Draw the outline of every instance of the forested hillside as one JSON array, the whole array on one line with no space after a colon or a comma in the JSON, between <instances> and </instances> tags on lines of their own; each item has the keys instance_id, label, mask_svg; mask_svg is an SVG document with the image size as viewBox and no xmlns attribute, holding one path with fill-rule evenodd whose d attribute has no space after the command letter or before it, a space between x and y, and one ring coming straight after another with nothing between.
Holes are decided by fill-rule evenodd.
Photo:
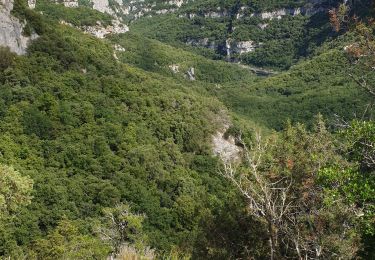
<instances>
[{"instance_id":1,"label":"forested hillside","mask_svg":"<svg viewBox=\"0 0 375 260\"><path fill-rule=\"evenodd\" d=\"M368 1L351 2L331 1L219 1L215 0L177 1L32 1L16 0L0 2L0 83L0 259L185 259L373 259L375 244L374 202L375 198L375 124L373 120L375 45L374 6Z\"/></svg>"},{"instance_id":2,"label":"forested hillside","mask_svg":"<svg viewBox=\"0 0 375 260\"><path fill-rule=\"evenodd\" d=\"M311 56L317 47L336 35L331 29L326 13L331 7L336 5L338 1L230 1L197 1L184 5L175 13L152 17L146 16L131 23L132 30L153 38L181 47L188 45L198 47L205 47L206 49L199 48L198 52L209 57L234 61L240 61L245 64L282 69L286 69L304 57Z\"/></svg>"},{"instance_id":3,"label":"forested hillside","mask_svg":"<svg viewBox=\"0 0 375 260\"><path fill-rule=\"evenodd\" d=\"M331 120L337 115L349 120L355 114L361 114L370 99L367 94L357 88L356 83L348 77L349 64L342 49L345 45L345 41L337 43L339 47L324 46L314 58L299 63L287 72L275 74L271 77L257 76L252 68L236 64L226 63L222 61L212 61L198 55L169 46L157 41L148 39L131 32L124 35L113 37L109 39L129 51L120 52L118 56L120 60L149 71L182 80L187 77L187 73L190 68L194 68L196 80L189 84L196 85L200 89L205 89L220 100L228 107L238 115L251 121L255 121L273 129L281 129L288 118L296 122L304 122L310 124L317 113L321 113Z\"/></svg>"}]
</instances>

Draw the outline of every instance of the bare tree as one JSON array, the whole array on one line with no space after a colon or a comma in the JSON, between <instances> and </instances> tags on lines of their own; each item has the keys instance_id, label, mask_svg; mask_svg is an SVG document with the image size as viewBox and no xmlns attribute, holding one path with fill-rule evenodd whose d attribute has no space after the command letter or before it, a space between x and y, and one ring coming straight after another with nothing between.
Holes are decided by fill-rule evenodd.
<instances>
[{"instance_id":1,"label":"bare tree","mask_svg":"<svg viewBox=\"0 0 375 260\"><path fill-rule=\"evenodd\" d=\"M245 170L238 171L235 166L228 162L224 162L224 171L222 175L229 179L237 188L248 201L249 210L252 215L261 220L266 222L269 239L270 251L270 258L275 259L279 253L279 238L280 230L284 228L288 218L291 218L293 204L289 198L290 194L289 192L293 180L289 177L278 178L270 173L266 173L261 170L263 159L266 153L269 143L267 142L263 143L261 139L261 135L257 134L255 143L248 149L245 144L244 149L245 159L248 166Z\"/></svg>"},{"instance_id":2,"label":"bare tree","mask_svg":"<svg viewBox=\"0 0 375 260\"><path fill-rule=\"evenodd\" d=\"M340 165L342 160L337 154L329 134L319 117L314 132L307 132L303 126L289 127L277 138L269 138L262 140L261 135L257 133L254 143L247 145L239 138L244 148L243 162L235 164L227 161L223 161L223 169L220 173L231 182L243 196L247 200L247 204L250 214L264 224L267 231L269 243L269 253L270 259L278 259L288 257L301 259L323 259L348 255L348 248L354 248L352 252L356 252L355 241L347 237L348 232L352 230L351 222L352 212L338 200L328 207L324 202L323 188L316 182L320 170L331 163ZM331 216L340 216L335 219ZM341 247L345 244L347 248Z\"/></svg>"},{"instance_id":3,"label":"bare tree","mask_svg":"<svg viewBox=\"0 0 375 260\"><path fill-rule=\"evenodd\" d=\"M97 226L96 231L99 235L102 240L107 242L112 246L113 252L111 258L119 253L122 247L126 245L131 245L137 247L144 247L144 241L146 238L142 231L142 223L144 219L144 215L136 214L132 213L129 205L125 204L120 204L113 208L107 208L103 210L104 214L103 223Z\"/></svg>"}]
</instances>

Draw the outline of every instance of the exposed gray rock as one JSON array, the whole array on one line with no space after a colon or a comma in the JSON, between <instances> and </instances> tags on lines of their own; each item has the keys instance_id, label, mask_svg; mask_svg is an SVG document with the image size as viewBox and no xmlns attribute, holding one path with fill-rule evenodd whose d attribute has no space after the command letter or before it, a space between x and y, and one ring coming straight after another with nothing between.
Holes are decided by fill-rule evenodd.
<instances>
[{"instance_id":1,"label":"exposed gray rock","mask_svg":"<svg viewBox=\"0 0 375 260\"><path fill-rule=\"evenodd\" d=\"M270 12L263 12L257 15L261 18L264 19L281 19L283 15L284 16L288 14L287 13L286 9L282 9L278 10Z\"/></svg>"},{"instance_id":2,"label":"exposed gray rock","mask_svg":"<svg viewBox=\"0 0 375 260\"><path fill-rule=\"evenodd\" d=\"M305 6L294 8L285 8L257 13L249 13L249 6L241 6L238 11L235 15L236 19L240 19L244 17L251 17L255 16L265 20L280 19L284 16L291 15L291 16L304 15L309 16L322 11L327 11L326 7L322 7L323 0L310 0ZM217 18L228 17L232 15L228 10L222 10L219 8L213 12L212 10L204 13L201 12L197 13L188 13L184 15L179 15L182 17L186 17L190 19L194 18L196 16L202 16L208 18Z\"/></svg>"},{"instance_id":3,"label":"exposed gray rock","mask_svg":"<svg viewBox=\"0 0 375 260\"><path fill-rule=\"evenodd\" d=\"M262 23L258 24L258 27L262 29L263 30L268 27L269 24L267 23Z\"/></svg>"},{"instance_id":4,"label":"exposed gray rock","mask_svg":"<svg viewBox=\"0 0 375 260\"><path fill-rule=\"evenodd\" d=\"M228 16L228 12L226 10L224 11L219 11L219 10L215 12L213 11L209 12L204 14L204 17L209 18L219 18L226 17Z\"/></svg>"},{"instance_id":5,"label":"exposed gray rock","mask_svg":"<svg viewBox=\"0 0 375 260\"><path fill-rule=\"evenodd\" d=\"M189 68L189 69L186 74L189 80L194 81L196 80L195 75L195 71L194 67L193 67Z\"/></svg>"},{"instance_id":6,"label":"exposed gray rock","mask_svg":"<svg viewBox=\"0 0 375 260\"><path fill-rule=\"evenodd\" d=\"M124 2L121 0L115 0L119 6L116 7L109 5L108 0L91 0L94 4L94 9L114 15L115 15L119 18L126 15L128 19L132 20L136 20L142 17L151 17L155 14L162 14L173 13L175 12L188 1L194 1L192 0L173 0L162 2L156 0L152 1L134 1Z\"/></svg>"},{"instance_id":7,"label":"exposed gray rock","mask_svg":"<svg viewBox=\"0 0 375 260\"><path fill-rule=\"evenodd\" d=\"M226 49L226 53L228 61L231 57L232 50L231 43L232 45L231 39L227 39L225 43Z\"/></svg>"},{"instance_id":8,"label":"exposed gray rock","mask_svg":"<svg viewBox=\"0 0 375 260\"><path fill-rule=\"evenodd\" d=\"M104 27L99 23L97 25L93 26L82 26L81 29L85 32L91 34L96 37L99 38L104 38L108 35L113 34L119 34L128 32L129 30L128 26L125 25L118 20L113 20L111 25Z\"/></svg>"},{"instance_id":9,"label":"exposed gray rock","mask_svg":"<svg viewBox=\"0 0 375 260\"><path fill-rule=\"evenodd\" d=\"M117 55L116 52L113 52L113 57L117 62L119 59Z\"/></svg>"},{"instance_id":10,"label":"exposed gray rock","mask_svg":"<svg viewBox=\"0 0 375 260\"><path fill-rule=\"evenodd\" d=\"M123 52L127 50L126 49L120 45L118 44L116 44L113 46L115 50L119 52Z\"/></svg>"},{"instance_id":11,"label":"exposed gray rock","mask_svg":"<svg viewBox=\"0 0 375 260\"><path fill-rule=\"evenodd\" d=\"M63 3L65 7L69 7L72 8L77 7L79 6L78 1L79 0L64 0Z\"/></svg>"},{"instance_id":12,"label":"exposed gray rock","mask_svg":"<svg viewBox=\"0 0 375 260\"><path fill-rule=\"evenodd\" d=\"M175 9L163 9L159 10L156 10L155 13L158 14L164 14L171 13L175 11Z\"/></svg>"},{"instance_id":13,"label":"exposed gray rock","mask_svg":"<svg viewBox=\"0 0 375 260\"><path fill-rule=\"evenodd\" d=\"M31 40L36 38L38 36L34 33L31 37L27 37L22 34L24 24L20 22L17 18L11 15L11 11L13 8L13 0L0 0L0 45L9 47L11 51L21 55L21 54L25 54L28 45Z\"/></svg>"},{"instance_id":14,"label":"exposed gray rock","mask_svg":"<svg viewBox=\"0 0 375 260\"><path fill-rule=\"evenodd\" d=\"M235 54L239 54L239 55L255 51L255 49L259 47L261 44L250 40L246 41L236 41L231 39L227 39L225 43L225 46L226 56L229 61ZM212 41L207 38L202 38L204 39L189 39L186 43L186 44L198 47L203 47L208 48L213 50L217 50L219 46L218 45L215 41Z\"/></svg>"},{"instance_id":15,"label":"exposed gray rock","mask_svg":"<svg viewBox=\"0 0 375 260\"><path fill-rule=\"evenodd\" d=\"M240 160L241 156L242 149L238 146L236 144L234 137L230 136L226 138L225 135L226 132L229 127L228 125L224 125L223 129L218 130L215 135L212 136L212 145L213 153L217 156L221 158L225 163L232 163Z\"/></svg>"},{"instance_id":16,"label":"exposed gray rock","mask_svg":"<svg viewBox=\"0 0 375 260\"><path fill-rule=\"evenodd\" d=\"M205 47L211 49L216 50L218 46L216 42L215 41L211 41L209 38L205 38L201 39L190 39L185 43L192 46L196 46Z\"/></svg>"},{"instance_id":17,"label":"exposed gray rock","mask_svg":"<svg viewBox=\"0 0 375 260\"><path fill-rule=\"evenodd\" d=\"M285 8L277 10L270 12L265 12L259 13L254 15L264 19L272 20L273 19L280 19L284 16L288 15L295 16L300 15L304 15L309 16L319 12L325 11L326 9L322 7L301 7L299 8Z\"/></svg>"},{"instance_id":18,"label":"exposed gray rock","mask_svg":"<svg viewBox=\"0 0 375 260\"><path fill-rule=\"evenodd\" d=\"M36 5L36 0L28 0L28 5L30 9L34 9Z\"/></svg>"},{"instance_id":19,"label":"exposed gray rock","mask_svg":"<svg viewBox=\"0 0 375 260\"><path fill-rule=\"evenodd\" d=\"M255 50L258 46L254 41L248 40L250 41L245 41L235 42L234 45L233 51L241 55L242 54L251 52L255 51Z\"/></svg>"},{"instance_id":20,"label":"exposed gray rock","mask_svg":"<svg viewBox=\"0 0 375 260\"><path fill-rule=\"evenodd\" d=\"M117 20L113 20L111 25L105 27L99 22L97 22L97 25L93 26L82 26L77 29L79 29L98 38L104 38L108 35L113 34L127 33L129 30L128 26L124 25L124 24ZM69 25L67 26L75 27L74 25L65 21L60 21L60 24ZM122 49L117 50L122 52ZM116 45L119 46L122 48L120 45Z\"/></svg>"},{"instance_id":21,"label":"exposed gray rock","mask_svg":"<svg viewBox=\"0 0 375 260\"><path fill-rule=\"evenodd\" d=\"M178 7L180 7L185 3L184 0L172 0L168 2L168 4L173 6L174 5Z\"/></svg>"},{"instance_id":22,"label":"exposed gray rock","mask_svg":"<svg viewBox=\"0 0 375 260\"><path fill-rule=\"evenodd\" d=\"M107 13L113 15L114 13L113 9L109 6L109 1L107 0L91 0L93 4L93 9L94 9L98 11L103 13Z\"/></svg>"},{"instance_id":23,"label":"exposed gray rock","mask_svg":"<svg viewBox=\"0 0 375 260\"><path fill-rule=\"evenodd\" d=\"M177 74L179 71L180 66L176 64L171 64L173 65L169 65L169 67L174 74Z\"/></svg>"}]
</instances>

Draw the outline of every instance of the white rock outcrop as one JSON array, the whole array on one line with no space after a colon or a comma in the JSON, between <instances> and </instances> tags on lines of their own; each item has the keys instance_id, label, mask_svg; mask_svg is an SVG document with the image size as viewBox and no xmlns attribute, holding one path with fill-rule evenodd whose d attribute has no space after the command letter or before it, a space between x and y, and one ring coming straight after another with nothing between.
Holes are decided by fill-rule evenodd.
<instances>
[{"instance_id":1,"label":"white rock outcrop","mask_svg":"<svg viewBox=\"0 0 375 260\"><path fill-rule=\"evenodd\" d=\"M208 38L204 38L202 39L188 39L186 43L187 44L193 46L199 46L204 47L215 50L218 46L216 42L214 41L212 41Z\"/></svg>"},{"instance_id":2,"label":"white rock outcrop","mask_svg":"<svg viewBox=\"0 0 375 260\"><path fill-rule=\"evenodd\" d=\"M212 136L212 145L213 153L226 163L230 163L238 161L241 159L241 155L242 149L238 146L236 144L234 137L230 136L226 138L225 135L226 130L227 132L228 126L225 126L225 128L221 130L218 130L215 135Z\"/></svg>"},{"instance_id":3,"label":"white rock outcrop","mask_svg":"<svg viewBox=\"0 0 375 260\"><path fill-rule=\"evenodd\" d=\"M225 43L225 47L226 55L227 59L231 59L235 54L239 54L239 55L255 51L261 44L262 43L257 43L251 40L245 41L238 41L231 39L227 39ZM192 46L196 46L208 48L214 50L218 50L219 46L215 41L211 41L211 40L207 38L202 38L204 39L190 39L185 43Z\"/></svg>"},{"instance_id":4,"label":"white rock outcrop","mask_svg":"<svg viewBox=\"0 0 375 260\"><path fill-rule=\"evenodd\" d=\"M217 11L219 12L209 12L204 14L204 17L209 18L220 18L228 16L228 13L225 11L221 12Z\"/></svg>"},{"instance_id":5,"label":"white rock outcrop","mask_svg":"<svg viewBox=\"0 0 375 260\"><path fill-rule=\"evenodd\" d=\"M259 25L258 23L258 27L263 30L268 27L269 24L267 23L260 23Z\"/></svg>"},{"instance_id":6,"label":"white rock outcrop","mask_svg":"<svg viewBox=\"0 0 375 260\"><path fill-rule=\"evenodd\" d=\"M11 12L13 8L13 0L0 0L0 46L5 46L10 48L10 50L18 54L25 54L28 45L31 40L37 37L35 33L31 37L27 37L22 34L23 28L24 28L24 24L20 22L17 18L11 15Z\"/></svg>"},{"instance_id":7,"label":"white rock outcrop","mask_svg":"<svg viewBox=\"0 0 375 260\"><path fill-rule=\"evenodd\" d=\"M305 6L294 8L283 8L274 10L255 13L249 13L249 6L241 6L237 12L233 14L229 10L217 8L217 10L213 11L192 13L180 14L180 17L186 17L190 19L194 18L196 16L202 16L208 18L216 18L229 17L234 14L236 19L240 19L246 17L258 17L265 20L280 19L285 16L290 15L292 16L303 15L309 16L319 12L326 11L327 7L322 6L323 0L309 0Z\"/></svg>"},{"instance_id":8,"label":"white rock outcrop","mask_svg":"<svg viewBox=\"0 0 375 260\"><path fill-rule=\"evenodd\" d=\"M115 51L121 52L125 52L127 50L125 48L118 44L116 44L112 47L114 47Z\"/></svg>"},{"instance_id":9,"label":"white rock outcrop","mask_svg":"<svg viewBox=\"0 0 375 260\"><path fill-rule=\"evenodd\" d=\"M320 7L301 7L297 8L285 8L277 10L270 12L265 12L254 14L251 15L259 17L262 19L269 20L276 19L280 19L284 16L289 15L293 16L302 15L310 16L316 13L321 12L326 10L326 8Z\"/></svg>"},{"instance_id":10,"label":"white rock outcrop","mask_svg":"<svg viewBox=\"0 0 375 260\"><path fill-rule=\"evenodd\" d=\"M94 9L98 11L103 13L107 13L112 15L115 13L109 5L109 1L107 0L91 0L93 4L93 9Z\"/></svg>"},{"instance_id":11,"label":"white rock outcrop","mask_svg":"<svg viewBox=\"0 0 375 260\"><path fill-rule=\"evenodd\" d=\"M125 33L129 31L129 27L123 24L118 20L113 20L111 25L104 27L99 22L97 25L93 26L82 26L81 29L85 32L91 34L96 37L99 38L104 38L108 35L113 34L118 34Z\"/></svg>"},{"instance_id":12,"label":"white rock outcrop","mask_svg":"<svg viewBox=\"0 0 375 260\"><path fill-rule=\"evenodd\" d=\"M115 18L120 19L125 16L127 16L127 19L136 20L142 17L151 17L155 14L161 14L174 13L183 5L190 0L176 0L162 1L162 2L154 0L155 1L146 1L142 0L136 1L130 1L114 0L115 4L111 4L109 0L90 0L93 4L93 9L97 10L104 13L107 13L114 16Z\"/></svg>"},{"instance_id":13,"label":"white rock outcrop","mask_svg":"<svg viewBox=\"0 0 375 260\"><path fill-rule=\"evenodd\" d=\"M195 81L196 80L195 73L195 69L196 68L193 67L189 68L186 74L187 78L192 81Z\"/></svg>"},{"instance_id":14,"label":"white rock outcrop","mask_svg":"<svg viewBox=\"0 0 375 260\"><path fill-rule=\"evenodd\" d=\"M178 64L173 64L168 66L171 71L175 74L179 73L180 67Z\"/></svg>"},{"instance_id":15,"label":"white rock outcrop","mask_svg":"<svg viewBox=\"0 0 375 260\"><path fill-rule=\"evenodd\" d=\"M104 38L108 35L112 34L116 34L125 33L129 31L128 27L117 20L113 20L111 25L105 27L99 22L97 22L97 25L93 26L82 26L77 28L81 30L84 32L92 35L98 38ZM125 49L119 45L114 45L116 51L125 51ZM60 23L71 27L76 27L72 24L62 20Z\"/></svg>"},{"instance_id":16,"label":"white rock outcrop","mask_svg":"<svg viewBox=\"0 0 375 260\"><path fill-rule=\"evenodd\" d=\"M278 10L270 12L263 12L259 14L259 17L262 19L273 19L277 18L275 19L280 19L287 14L286 10L284 9L280 9L282 10Z\"/></svg>"},{"instance_id":17,"label":"white rock outcrop","mask_svg":"<svg viewBox=\"0 0 375 260\"><path fill-rule=\"evenodd\" d=\"M77 7L79 6L78 1L79 0L64 0L63 3L63 4L65 7L69 7L72 8Z\"/></svg>"},{"instance_id":18,"label":"white rock outcrop","mask_svg":"<svg viewBox=\"0 0 375 260\"><path fill-rule=\"evenodd\" d=\"M233 50L235 53L242 54L252 52L257 48L257 44L253 41L249 40L250 41L244 41L236 42L234 47Z\"/></svg>"},{"instance_id":19,"label":"white rock outcrop","mask_svg":"<svg viewBox=\"0 0 375 260\"><path fill-rule=\"evenodd\" d=\"M36 5L36 0L28 0L28 5L30 9L34 9Z\"/></svg>"},{"instance_id":20,"label":"white rock outcrop","mask_svg":"<svg viewBox=\"0 0 375 260\"><path fill-rule=\"evenodd\" d=\"M184 1L182 0L172 0L167 3L170 5L175 5L173 6L181 7L184 3Z\"/></svg>"}]
</instances>

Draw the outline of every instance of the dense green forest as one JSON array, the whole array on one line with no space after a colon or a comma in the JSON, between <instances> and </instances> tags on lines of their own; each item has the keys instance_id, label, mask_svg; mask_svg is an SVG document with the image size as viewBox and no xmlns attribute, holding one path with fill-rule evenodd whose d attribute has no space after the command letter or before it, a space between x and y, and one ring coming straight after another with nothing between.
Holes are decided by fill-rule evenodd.
<instances>
[{"instance_id":1,"label":"dense green forest","mask_svg":"<svg viewBox=\"0 0 375 260\"><path fill-rule=\"evenodd\" d=\"M35 11L28 8L26 1L16 0L12 14L25 22L24 35L39 34L29 45L26 55L16 55L6 46L0 48L0 259L106 259L110 256L121 259L373 259L375 255L375 124L373 120L375 45L374 7L363 9L364 0L359 6L338 5L338 1L323 1L324 6L334 9L329 12L271 20L265 31L258 28L259 18L244 14L241 20L214 19L198 16L193 19L181 18L180 14L216 11L218 7L233 10L240 4L250 6L249 12L271 11L280 8L302 8L307 1L196 1L185 4L175 13L155 15L132 21L129 32L99 39L75 27L102 25L109 26L113 23L111 15L97 11L84 1L76 9L43 0L37 3ZM264 42L261 48L239 58L242 64L227 62L221 52L200 46L186 46L187 37L206 37L226 42L229 25L237 27L229 36L237 40L253 39ZM213 142L218 135L222 145L228 142L239 151L236 158L229 160L216 152ZM157 0L155 10L164 10L166 3ZM251 66L261 66L266 73L261 75Z\"/></svg>"},{"instance_id":2,"label":"dense green forest","mask_svg":"<svg viewBox=\"0 0 375 260\"><path fill-rule=\"evenodd\" d=\"M138 20L131 24L132 30L141 34L181 48L189 48L185 43L190 42L199 42L204 38L214 45L209 51L198 48L193 51L215 59L225 59L227 55L226 44L227 40L238 42L250 40L259 45L254 52L232 55L231 59L239 60L244 64L281 69L287 69L301 59L311 56L320 45L337 34L331 30L327 14L320 11L310 16L302 15L287 15L277 19L265 19L253 14L257 14L271 10L288 10L292 11L305 5L307 1L228 1L198 1L179 10L178 13L159 16L147 17ZM321 6L327 8L334 5L338 1L322 1ZM214 17L210 16L213 11Z\"/></svg>"}]
</instances>

